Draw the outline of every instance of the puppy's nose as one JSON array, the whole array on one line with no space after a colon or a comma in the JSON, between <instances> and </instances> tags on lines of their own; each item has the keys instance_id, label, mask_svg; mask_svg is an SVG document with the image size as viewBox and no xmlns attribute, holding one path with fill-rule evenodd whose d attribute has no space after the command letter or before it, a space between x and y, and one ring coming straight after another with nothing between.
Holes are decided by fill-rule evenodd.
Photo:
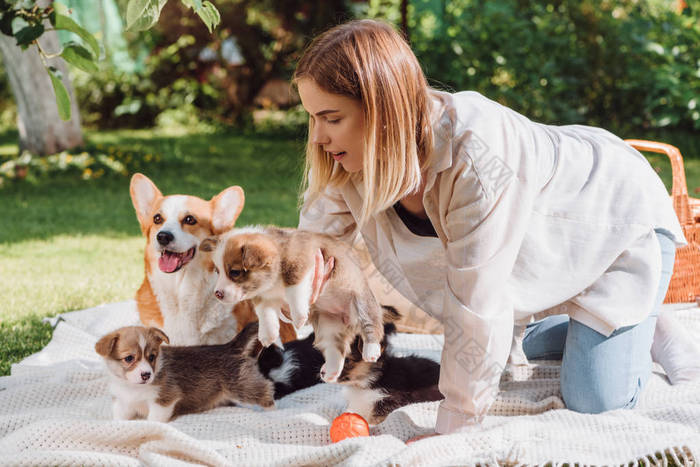
<instances>
[{"instance_id":1,"label":"puppy's nose","mask_svg":"<svg viewBox=\"0 0 700 467\"><path fill-rule=\"evenodd\" d=\"M216 290L215 293L216 298L223 301L224 295L223 291L219 290Z\"/></svg>"},{"instance_id":2,"label":"puppy's nose","mask_svg":"<svg viewBox=\"0 0 700 467\"><path fill-rule=\"evenodd\" d=\"M150 377L151 376L151 372L142 372L141 374L141 378L143 381L147 381Z\"/></svg>"},{"instance_id":3,"label":"puppy's nose","mask_svg":"<svg viewBox=\"0 0 700 467\"><path fill-rule=\"evenodd\" d=\"M157 240L160 245L165 246L171 242L174 238L173 234L167 231L162 231L157 234Z\"/></svg>"}]
</instances>

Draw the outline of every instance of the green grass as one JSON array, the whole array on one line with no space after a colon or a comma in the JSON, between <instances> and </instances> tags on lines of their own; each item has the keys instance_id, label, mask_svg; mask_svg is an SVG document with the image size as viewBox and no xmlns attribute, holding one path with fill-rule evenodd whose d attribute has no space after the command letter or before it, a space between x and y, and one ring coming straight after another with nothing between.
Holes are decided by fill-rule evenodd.
<instances>
[{"instance_id":1,"label":"green grass","mask_svg":"<svg viewBox=\"0 0 700 467\"><path fill-rule=\"evenodd\" d=\"M10 365L45 346L51 335L51 328L41 322L42 318L64 312L131 298L143 279L142 257L144 244L128 193L129 178L112 176L94 180L79 180L74 175L62 174L32 183L26 181L9 184L0 190L1 217L0 222L0 375L9 374ZM302 137L291 140L270 135L250 136L235 134L190 134L176 135L143 131L111 131L107 132L89 132L85 135L91 144L132 148L140 154L160 154L164 159L143 171L166 193L187 193L209 198L230 185L242 185L246 194L246 204L238 224L271 223L293 227L298 221L296 205L303 149ZM664 140L678 146L685 156L690 195L700 186L700 137L689 133L667 132L662 134L623 136ZM17 153L17 132L7 131L0 134L0 162ZM668 186L671 178L665 156L652 155L650 159Z\"/></svg>"}]
</instances>

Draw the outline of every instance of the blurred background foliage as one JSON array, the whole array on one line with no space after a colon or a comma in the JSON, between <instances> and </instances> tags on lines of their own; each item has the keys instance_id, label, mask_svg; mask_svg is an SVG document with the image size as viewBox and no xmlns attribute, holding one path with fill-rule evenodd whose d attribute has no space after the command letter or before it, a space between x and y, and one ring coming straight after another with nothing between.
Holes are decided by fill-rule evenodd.
<instances>
[{"instance_id":1,"label":"blurred background foliage","mask_svg":"<svg viewBox=\"0 0 700 467\"><path fill-rule=\"evenodd\" d=\"M679 3L666 0L601 1L585 0L534 1L512 0L487 1L457 0L453 1L423 0L412 2L409 12L410 37L427 75L451 89L474 89L537 120L559 124L582 123L619 129L675 127L686 129L700 129L700 3L696 2L680 11Z\"/></svg>"},{"instance_id":2,"label":"blurred background foliage","mask_svg":"<svg viewBox=\"0 0 700 467\"><path fill-rule=\"evenodd\" d=\"M169 2L163 10L158 23L149 31L125 34L129 55L135 62L134 66L112 66L105 64L98 75L76 74L75 83L85 124L106 128L162 126L225 125L252 124L252 110L259 107L271 110L292 108L298 101L290 92L287 82L300 52L311 35L352 16L345 0L289 1L262 1L230 0L215 2L221 16L221 24L211 35L198 19L178 2ZM120 0L116 3L123 15L127 1Z\"/></svg>"},{"instance_id":3,"label":"blurred background foliage","mask_svg":"<svg viewBox=\"0 0 700 467\"><path fill-rule=\"evenodd\" d=\"M445 90L475 90L538 121L555 124L585 123L605 127L626 135L661 130L698 131L700 121L700 0L541 0L535 1L513 0L310 0L220 0L215 3L221 14L221 24L211 35L202 22L178 2L168 2L155 28L144 32L123 32L127 0L65 0L77 13L82 12L81 24L96 34L104 46L107 60L101 61L99 73L90 74L74 69L73 78L85 127L92 128L210 128L235 126L262 130L287 131L296 136L304 133L305 116L287 83L297 58L311 37L334 24L356 17L383 18L403 27L432 85ZM4 73L0 69L0 124L12 126L14 117L12 99Z\"/></svg>"}]
</instances>

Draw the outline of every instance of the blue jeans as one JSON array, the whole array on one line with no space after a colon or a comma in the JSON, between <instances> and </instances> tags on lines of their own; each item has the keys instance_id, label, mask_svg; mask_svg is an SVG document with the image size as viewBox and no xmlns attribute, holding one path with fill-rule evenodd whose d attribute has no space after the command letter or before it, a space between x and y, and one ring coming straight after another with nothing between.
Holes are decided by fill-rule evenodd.
<instances>
[{"instance_id":1,"label":"blue jeans","mask_svg":"<svg viewBox=\"0 0 700 467\"><path fill-rule=\"evenodd\" d=\"M583 413L598 413L609 410L635 407L641 391L651 374L652 364L650 352L658 313L666 293L673 269L675 254L675 245L672 239L658 229L656 233L661 247L662 259L662 271L655 304L648 318L636 325L619 328L607 337L565 315L552 316L528 325L523 342L523 350L529 359L562 359L560 382L562 396L568 409Z\"/></svg>"}]
</instances>

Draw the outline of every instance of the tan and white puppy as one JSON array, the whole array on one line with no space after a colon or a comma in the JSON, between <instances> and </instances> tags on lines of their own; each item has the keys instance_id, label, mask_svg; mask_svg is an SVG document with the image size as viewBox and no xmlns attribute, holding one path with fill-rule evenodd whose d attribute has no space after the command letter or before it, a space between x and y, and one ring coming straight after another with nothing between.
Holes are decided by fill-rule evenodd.
<instances>
[{"instance_id":1,"label":"tan and white puppy","mask_svg":"<svg viewBox=\"0 0 700 467\"><path fill-rule=\"evenodd\" d=\"M227 342L248 323L258 319L250 302L240 302L234 307L216 300L213 293L217 277L210 260L197 252L202 240L232 228L244 205L244 192L239 186L229 187L208 201L190 195L174 195L164 196L152 181L142 174L135 174L131 180L130 188L131 198L143 233L147 239L145 251L145 278L136 295L136 300L141 322L145 325L155 326L164 330L173 345L219 344ZM297 336L291 325L282 325L282 341L294 340Z\"/></svg>"},{"instance_id":2,"label":"tan and white puppy","mask_svg":"<svg viewBox=\"0 0 700 467\"><path fill-rule=\"evenodd\" d=\"M121 328L102 337L95 345L96 352L104 358L110 378L110 391L113 397L112 413L115 419L126 420L141 416L153 421L168 422L172 417L207 410L230 403L256 404L266 408L274 408L274 384L259 371L257 356L262 348L257 340L257 323L250 323L230 343L219 345L178 347L161 345L168 342L168 337L160 330L153 327L131 326Z\"/></svg>"},{"instance_id":3,"label":"tan and white puppy","mask_svg":"<svg viewBox=\"0 0 700 467\"><path fill-rule=\"evenodd\" d=\"M342 371L344 360L356 335L361 335L363 342L363 359L376 362L381 353L380 343L383 336L382 310L371 291L357 259L349 245L328 235L298 230L273 227L249 227L229 231L216 238L205 240L201 245L201 251L210 251L216 269L219 273L214 295L224 303L231 304L243 300L252 300L260 322L259 339L267 347L279 336L279 319L290 319L298 329L309 319L314 328L315 338L314 345L323 353L325 362L321 369L321 378L327 382L334 382ZM313 305L314 279L320 275L315 267L318 250L323 257L324 282ZM280 310L286 309L288 304L289 316L283 315Z\"/></svg>"}]
</instances>

